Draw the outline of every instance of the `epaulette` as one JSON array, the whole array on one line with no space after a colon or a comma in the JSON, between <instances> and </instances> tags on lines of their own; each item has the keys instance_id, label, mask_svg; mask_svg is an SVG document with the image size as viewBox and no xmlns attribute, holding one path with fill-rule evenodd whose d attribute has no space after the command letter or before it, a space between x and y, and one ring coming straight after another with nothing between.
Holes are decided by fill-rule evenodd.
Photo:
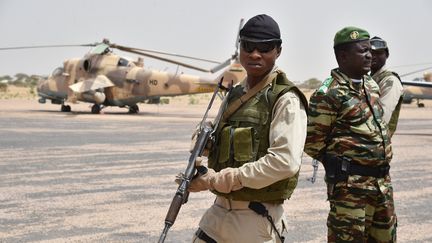
<instances>
[{"instance_id":1,"label":"epaulette","mask_svg":"<svg viewBox=\"0 0 432 243\"><path fill-rule=\"evenodd\" d=\"M328 78L323 82L321 87L317 90L317 93L327 93L328 90L333 81L333 77L330 77Z\"/></svg>"}]
</instances>

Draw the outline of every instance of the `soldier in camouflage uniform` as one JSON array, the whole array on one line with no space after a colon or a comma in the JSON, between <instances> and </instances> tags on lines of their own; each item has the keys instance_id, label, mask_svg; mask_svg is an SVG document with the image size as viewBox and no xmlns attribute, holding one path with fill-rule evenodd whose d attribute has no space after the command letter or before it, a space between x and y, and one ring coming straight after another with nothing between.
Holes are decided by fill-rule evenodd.
<instances>
[{"instance_id":1,"label":"soldier in camouflage uniform","mask_svg":"<svg viewBox=\"0 0 432 243\"><path fill-rule=\"evenodd\" d=\"M325 168L328 197L330 204L330 210L327 221L328 233L328 242L396 242L396 216L394 211L393 192L389 171L389 163L392 157L392 151L386 122L383 119L383 111L379 98L379 86L366 74L370 71L371 61L369 35L367 31L356 27L346 27L336 33L334 40L334 50L339 67L331 71L331 75L311 97L309 103L307 137L304 151L313 158L322 162Z\"/></svg>"},{"instance_id":2,"label":"soldier in camouflage uniform","mask_svg":"<svg viewBox=\"0 0 432 243\"><path fill-rule=\"evenodd\" d=\"M399 114L401 108L403 97L403 89L399 75L395 72L389 70L386 66L386 61L389 56L389 50L386 41L385 41L379 37L374 37L370 39L371 45L371 52L372 56L371 73L372 78L377 82L380 88L380 99L384 112L384 119L388 124L390 132L390 136L392 136L396 130Z\"/></svg>"},{"instance_id":3,"label":"soldier in camouflage uniform","mask_svg":"<svg viewBox=\"0 0 432 243\"><path fill-rule=\"evenodd\" d=\"M189 190L193 192L211 190L216 196L214 204L206 211L199 224L199 228L192 242L246 243L281 242L285 216L282 203L290 197L297 183L306 134L307 118L306 112L307 100L282 71L276 68L275 63L282 50L278 24L268 15L257 15L249 20L240 31L240 62L247 72L246 79L230 91L222 106L223 118L215 129L215 140L208 157L208 172L192 180Z\"/></svg>"}]
</instances>

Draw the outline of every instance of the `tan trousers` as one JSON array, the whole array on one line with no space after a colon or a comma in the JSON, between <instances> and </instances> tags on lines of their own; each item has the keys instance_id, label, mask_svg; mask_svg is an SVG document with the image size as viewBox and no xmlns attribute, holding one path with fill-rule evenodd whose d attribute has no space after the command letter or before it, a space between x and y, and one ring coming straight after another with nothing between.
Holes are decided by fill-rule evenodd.
<instances>
[{"instance_id":1,"label":"tan trousers","mask_svg":"<svg viewBox=\"0 0 432 243\"><path fill-rule=\"evenodd\" d=\"M218 243L279 243L280 241L276 233L273 229L268 219L256 213L248 208L249 202L241 201L234 201L226 199L222 197L217 197L214 204L207 210L200 221L199 226L204 232ZM283 209L282 204L275 204L263 203L272 217L278 231L282 234L282 230L286 224L285 215ZM195 243L205 243L194 235L192 242Z\"/></svg>"}]
</instances>

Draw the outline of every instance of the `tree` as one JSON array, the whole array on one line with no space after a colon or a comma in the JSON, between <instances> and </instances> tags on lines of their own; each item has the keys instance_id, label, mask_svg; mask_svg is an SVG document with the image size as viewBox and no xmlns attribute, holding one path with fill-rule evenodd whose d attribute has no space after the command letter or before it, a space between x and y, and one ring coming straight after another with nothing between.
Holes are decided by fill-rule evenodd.
<instances>
[{"instance_id":1,"label":"tree","mask_svg":"<svg viewBox=\"0 0 432 243\"><path fill-rule=\"evenodd\" d=\"M316 89L320 87L322 83L321 81L316 78L310 78L299 85L298 84L299 88L312 89Z\"/></svg>"},{"instance_id":2,"label":"tree","mask_svg":"<svg viewBox=\"0 0 432 243\"><path fill-rule=\"evenodd\" d=\"M12 77L8 75L3 75L5 76L0 76L0 81L7 80L9 83L12 79Z\"/></svg>"}]
</instances>

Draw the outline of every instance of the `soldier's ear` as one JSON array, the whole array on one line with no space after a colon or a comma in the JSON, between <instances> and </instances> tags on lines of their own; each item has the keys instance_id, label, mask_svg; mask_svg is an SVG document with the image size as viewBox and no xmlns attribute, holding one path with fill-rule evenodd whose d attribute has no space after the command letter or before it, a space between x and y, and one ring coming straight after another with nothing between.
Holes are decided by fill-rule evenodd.
<instances>
[{"instance_id":1,"label":"soldier's ear","mask_svg":"<svg viewBox=\"0 0 432 243\"><path fill-rule=\"evenodd\" d=\"M282 47L278 47L277 50L277 59L280 55L282 50Z\"/></svg>"},{"instance_id":2,"label":"soldier's ear","mask_svg":"<svg viewBox=\"0 0 432 243\"><path fill-rule=\"evenodd\" d=\"M342 50L338 52L337 59L338 63L346 63L348 59L347 51L343 50Z\"/></svg>"}]
</instances>

